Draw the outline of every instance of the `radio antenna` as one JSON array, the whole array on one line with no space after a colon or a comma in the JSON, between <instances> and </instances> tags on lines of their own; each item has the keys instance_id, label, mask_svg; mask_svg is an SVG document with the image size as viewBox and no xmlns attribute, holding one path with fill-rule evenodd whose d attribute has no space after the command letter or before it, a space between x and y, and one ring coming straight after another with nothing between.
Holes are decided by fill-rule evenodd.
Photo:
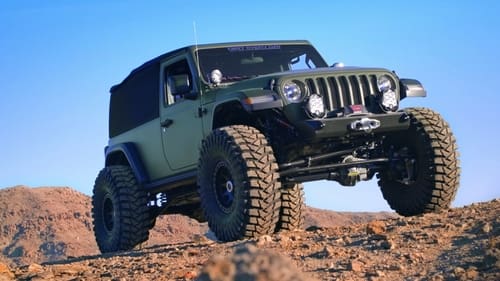
<instances>
[{"instance_id":1,"label":"radio antenna","mask_svg":"<svg viewBox=\"0 0 500 281\"><path fill-rule=\"evenodd\" d=\"M197 34L196 23L197 22L193 21L193 26L194 36L195 44L196 48L198 44L197 38Z\"/></svg>"},{"instance_id":2,"label":"radio antenna","mask_svg":"<svg viewBox=\"0 0 500 281\"><path fill-rule=\"evenodd\" d=\"M197 22L193 21L193 28L195 44L196 63L197 71L201 74L200 64L199 60L198 43L197 34L196 23ZM198 86L200 90L201 88L201 81L199 81L199 85Z\"/></svg>"},{"instance_id":3,"label":"radio antenna","mask_svg":"<svg viewBox=\"0 0 500 281\"><path fill-rule=\"evenodd\" d=\"M199 71L199 61L198 46L197 31L196 27L196 23L197 22L193 21L193 28L195 44L196 60L197 66Z\"/></svg>"}]
</instances>

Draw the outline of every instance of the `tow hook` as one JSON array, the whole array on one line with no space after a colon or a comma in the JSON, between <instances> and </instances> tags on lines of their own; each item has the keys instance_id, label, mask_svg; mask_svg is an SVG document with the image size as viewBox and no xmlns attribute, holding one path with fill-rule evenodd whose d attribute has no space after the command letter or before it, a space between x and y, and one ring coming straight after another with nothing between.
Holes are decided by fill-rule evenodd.
<instances>
[{"instance_id":1,"label":"tow hook","mask_svg":"<svg viewBox=\"0 0 500 281\"><path fill-rule=\"evenodd\" d=\"M373 130L379 128L381 124L379 120L367 118L363 118L355 121L350 124L350 129L356 131L363 131L367 133L369 133Z\"/></svg>"}]
</instances>

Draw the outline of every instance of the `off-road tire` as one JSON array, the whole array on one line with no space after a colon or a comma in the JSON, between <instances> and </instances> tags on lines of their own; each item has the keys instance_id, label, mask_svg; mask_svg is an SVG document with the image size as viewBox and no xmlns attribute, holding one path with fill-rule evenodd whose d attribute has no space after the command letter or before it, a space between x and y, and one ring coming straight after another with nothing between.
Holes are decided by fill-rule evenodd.
<instances>
[{"instance_id":1,"label":"off-road tire","mask_svg":"<svg viewBox=\"0 0 500 281\"><path fill-rule=\"evenodd\" d=\"M304 196L303 185L299 183L294 183L292 184L282 184L281 193L281 204L279 220L276 228L276 232L281 231L289 231L298 229L302 229L304 225Z\"/></svg>"},{"instance_id":2,"label":"off-road tire","mask_svg":"<svg viewBox=\"0 0 500 281\"><path fill-rule=\"evenodd\" d=\"M397 175L396 169L390 166L380 173L380 179L378 183L381 188L382 193L392 209L402 216L410 216L447 209L454 198L459 184L460 177L459 156L455 139L447 123L438 113L426 108L410 108L405 110L410 118L410 126L408 131L398 133L390 136L385 140L387 145L391 145L394 151L406 147L415 157L416 162L415 166L416 170L413 182L403 183Z\"/></svg>"},{"instance_id":3,"label":"off-road tire","mask_svg":"<svg viewBox=\"0 0 500 281\"><path fill-rule=\"evenodd\" d=\"M278 167L271 147L263 134L253 127L240 125L235 125L216 129L202 142L198 168L198 182L201 205L210 228L220 241L232 241L247 238L251 238L273 233L279 217L280 201L280 185Z\"/></svg>"},{"instance_id":4,"label":"off-road tire","mask_svg":"<svg viewBox=\"0 0 500 281\"><path fill-rule=\"evenodd\" d=\"M95 182L93 193L92 202L93 228L97 244L102 253L124 250L130 250L148 239L149 229L151 222L147 204L147 194L139 189L137 182L131 169L127 166L110 166L101 170Z\"/></svg>"}]
</instances>

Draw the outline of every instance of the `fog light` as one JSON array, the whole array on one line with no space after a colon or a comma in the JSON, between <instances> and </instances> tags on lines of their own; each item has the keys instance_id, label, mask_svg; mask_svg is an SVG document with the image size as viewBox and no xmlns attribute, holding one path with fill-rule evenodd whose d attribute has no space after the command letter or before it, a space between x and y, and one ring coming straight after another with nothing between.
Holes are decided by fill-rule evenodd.
<instances>
[{"instance_id":1,"label":"fog light","mask_svg":"<svg viewBox=\"0 0 500 281\"><path fill-rule=\"evenodd\" d=\"M395 92L391 90L390 90L383 93L382 94L380 103L382 107L383 110L388 111L393 111L397 110L398 106L398 102L397 97Z\"/></svg>"},{"instance_id":2,"label":"fog light","mask_svg":"<svg viewBox=\"0 0 500 281\"><path fill-rule=\"evenodd\" d=\"M312 94L309 98L306 106L307 110L312 117L315 118L320 118L324 116L325 114L325 110L324 106L323 99L322 97L316 94Z\"/></svg>"}]
</instances>

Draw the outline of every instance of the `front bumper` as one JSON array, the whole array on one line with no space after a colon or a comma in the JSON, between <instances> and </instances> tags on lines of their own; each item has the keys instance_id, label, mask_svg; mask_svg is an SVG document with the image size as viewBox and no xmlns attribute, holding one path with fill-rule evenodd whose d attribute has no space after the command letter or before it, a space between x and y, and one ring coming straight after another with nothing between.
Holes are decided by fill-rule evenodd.
<instances>
[{"instance_id":1,"label":"front bumper","mask_svg":"<svg viewBox=\"0 0 500 281\"><path fill-rule=\"evenodd\" d=\"M409 117L405 112L393 112L395 113L353 115L345 117L340 117L324 119L305 120L300 121L295 124L300 133L309 139L318 140L328 138L334 138L356 136L360 136L368 134L376 134L397 131L407 130L410 124ZM370 130L354 129L353 124L361 123L367 119L379 124L377 127Z\"/></svg>"}]
</instances>

